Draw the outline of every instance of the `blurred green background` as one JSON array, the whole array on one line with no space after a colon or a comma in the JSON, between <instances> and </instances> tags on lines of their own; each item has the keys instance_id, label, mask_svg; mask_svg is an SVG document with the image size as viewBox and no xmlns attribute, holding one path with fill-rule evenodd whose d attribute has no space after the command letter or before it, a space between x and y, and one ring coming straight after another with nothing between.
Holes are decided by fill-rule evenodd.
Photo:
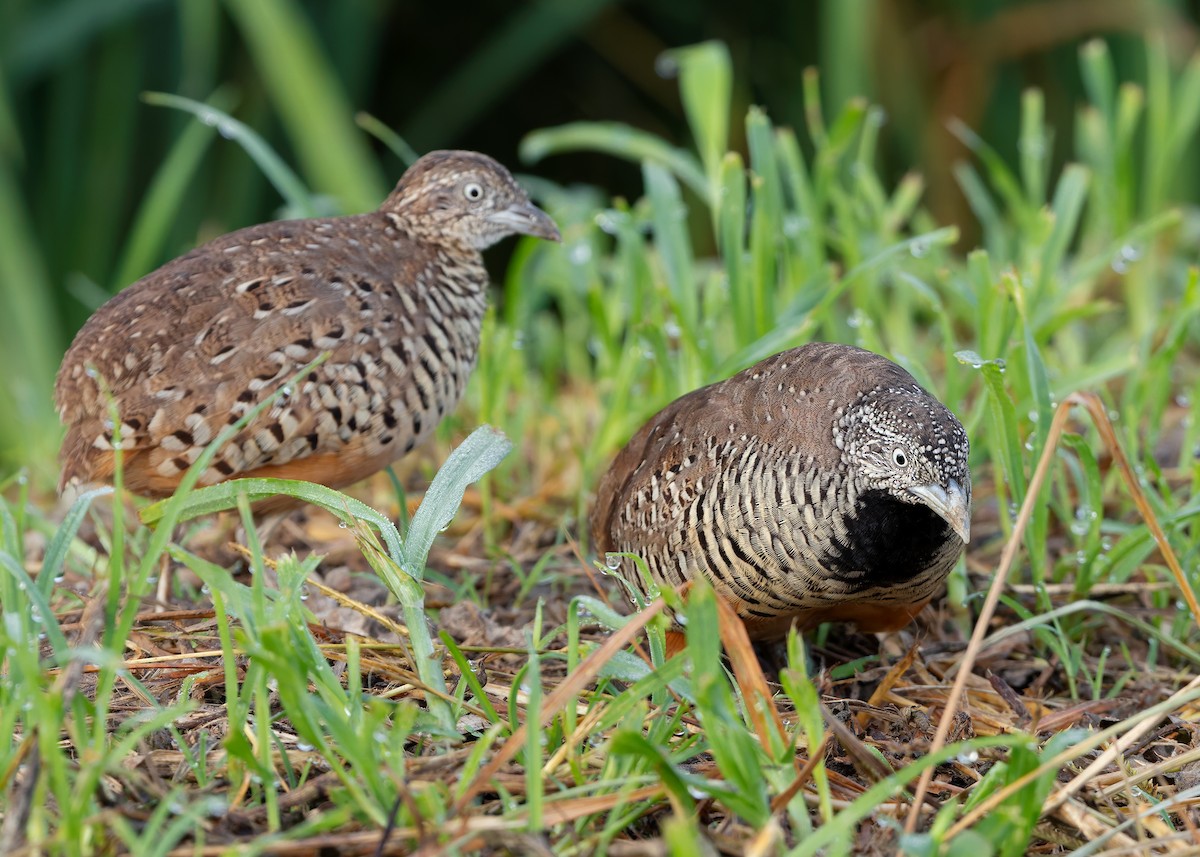
<instances>
[{"instance_id":1,"label":"blurred green background","mask_svg":"<svg viewBox=\"0 0 1200 857\"><path fill-rule=\"evenodd\" d=\"M1197 49L1198 0L836 0L739 4L685 0L546 0L524 3L395 3L376 0L6 0L0 7L0 360L0 475L30 465L38 476L50 476L59 433L50 400L59 358L78 326L108 295L198 242L245 225L294 213L244 150L185 112L144 102L145 91L173 93L217 105L263 136L316 194L324 212L352 212L374 207L405 168L403 158L353 121L383 123L416 152L445 147L478 148L519 170L518 143L531 130L581 120L625 122L683 147L692 145L667 49L712 38L727 43L735 68L732 116L741 117L751 103L764 105L776 125L804 126L803 73L818 66L824 102L835 112L846 99L863 95L886 110L878 158L888 184L914 169L925 177L924 205L937 222L960 227L960 249L974 247L981 235L951 170L970 153L946 125L959 119L1014 164L1019 158L1020 92L1040 87L1056 153L1069 152L1085 87L1080 75L1079 46L1100 36L1109 46L1118 80L1146 82L1148 44L1157 44L1176 69ZM563 185L588 184L633 198L642 192L638 165L600 154L574 153L545 159L531 171ZM1188 205L1200 200L1198 158L1160 165L1148 191ZM745 151L744 128L734 121L730 146ZM498 280L511 245L492 259Z\"/></svg>"}]
</instances>

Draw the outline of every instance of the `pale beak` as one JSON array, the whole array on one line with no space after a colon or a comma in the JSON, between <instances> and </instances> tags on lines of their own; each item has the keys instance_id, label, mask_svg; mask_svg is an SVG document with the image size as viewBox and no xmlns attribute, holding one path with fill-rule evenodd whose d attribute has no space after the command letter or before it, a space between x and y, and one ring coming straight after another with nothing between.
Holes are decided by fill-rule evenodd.
<instances>
[{"instance_id":1,"label":"pale beak","mask_svg":"<svg viewBox=\"0 0 1200 857\"><path fill-rule=\"evenodd\" d=\"M928 484L909 487L908 491L939 516L944 519L965 544L970 541L970 503L969 488L965 488L954 480L950 480L947 486Z\"/></svg>"},{"instance_id":2,"label":"pale beak","mask_svg":"<svg viewBox=\"0 0 1200 857\"><path fill-rule=\"evenodd\" d=\"M558 242L562 240L560 231L552 219L543 211L529 202L515 204L505 209L493 213L487 216L489 222L503 227L515 233L528 235Z\"/></svg>"}]
</instances>

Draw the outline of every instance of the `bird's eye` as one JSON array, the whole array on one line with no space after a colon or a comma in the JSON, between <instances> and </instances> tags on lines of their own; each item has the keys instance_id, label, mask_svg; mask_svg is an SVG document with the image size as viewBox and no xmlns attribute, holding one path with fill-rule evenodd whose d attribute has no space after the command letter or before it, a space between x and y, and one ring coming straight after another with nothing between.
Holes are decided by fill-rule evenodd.
<instances>
[{"instance_id":1,"label":"bird's eye","mask_svg":"<svg viewBox=\"0 0 1200 857\"><path fill-rule=\"evenodd\" d=\"M479 183L472 182L465 185L463 189L464 195L466 199L473 202L478 201L483 198L483 188Z\"/></svg>"},{"instance_id":2,"label":"bird's eye","mask_svg":"<svg viewBox=\"0 0 1200 857\"><path fill-rule=\"evenodd\" d=\"M905 467L907 464L907 457L904 451L900 448L894 448L892 456L894 464L898 467Z\"/></svg>"}]
</instances>

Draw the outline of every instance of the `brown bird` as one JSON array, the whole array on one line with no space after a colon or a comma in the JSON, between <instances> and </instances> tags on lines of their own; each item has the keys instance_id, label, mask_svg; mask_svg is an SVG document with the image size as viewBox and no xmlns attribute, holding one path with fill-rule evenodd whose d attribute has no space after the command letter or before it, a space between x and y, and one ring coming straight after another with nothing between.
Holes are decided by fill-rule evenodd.
<instances>
[{"instance_id":1,"label":"brown bird","mask_svg":"<svg viewBox=\"0 0 1200 857\"><path fill-rule=\"evenodd\" d=\"M244 476L296 478L341 488L382 469L421 442L458 403L476 360L488 280L480 251L515 233L560 241L558 228L527 196L504 167L484 154L437 150L414 162L378 210L362 215L265 223L224 235L146 275L102 306L79 331L59 368L54 397L67 433L62 449L63 483L110 480L114 471L114 444L122 448L125 485L138 494L168 496L208 443L324 351L331 357L223 446L201 478L201 485ZM109 418L108 395L113 396L120 419L119 441Z\"/></svg>"},{"instance_id":2,"label":"brown bird","mask_svg":"<svg viewBox=\"0 0 1200 857\"><path fill-rule=\"evenodd\" d=\"M672 587L698 576L705 576L744 621L752 638L780 638L794 623L801 631L827 621L852 621L865 631L895 630L907 624L939 589L969 539L970 497L969 442L961 423L902 368L875 353L844 345L815 343L777 354L727 380L684 395L656 415L629 441L600 483L590 526L599 552L629 552L642 557L656 584ZM639 584L631 560L621 564L622 574Z\"/></svg>"}]
</instances>

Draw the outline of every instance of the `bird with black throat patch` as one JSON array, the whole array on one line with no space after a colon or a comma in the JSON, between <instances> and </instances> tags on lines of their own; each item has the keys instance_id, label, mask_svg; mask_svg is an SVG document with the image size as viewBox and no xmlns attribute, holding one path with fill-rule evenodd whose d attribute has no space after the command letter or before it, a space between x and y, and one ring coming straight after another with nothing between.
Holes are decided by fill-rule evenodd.
<instances>
[{"instance_id":1,"label":"bird with black throat patch","mask_svg":"<svg viewBox=\"0 0 1200 857\"><path fill-rule=\"evenodd\" d=\"M598 553L625 552L641 556L656 585L673 587L701 576L736 610L752 638L773 639L829 621L852 622L865 632L901 629L937 594L970 538L971 489L968 436L958 419L899 365L872 352L846 345L813 343L777 354L722 382L685 394L658 413L627 443L599 484L590 527ZM620 573L640 586L632 562L623 559Z\"/></svg>"}]
</instances>

